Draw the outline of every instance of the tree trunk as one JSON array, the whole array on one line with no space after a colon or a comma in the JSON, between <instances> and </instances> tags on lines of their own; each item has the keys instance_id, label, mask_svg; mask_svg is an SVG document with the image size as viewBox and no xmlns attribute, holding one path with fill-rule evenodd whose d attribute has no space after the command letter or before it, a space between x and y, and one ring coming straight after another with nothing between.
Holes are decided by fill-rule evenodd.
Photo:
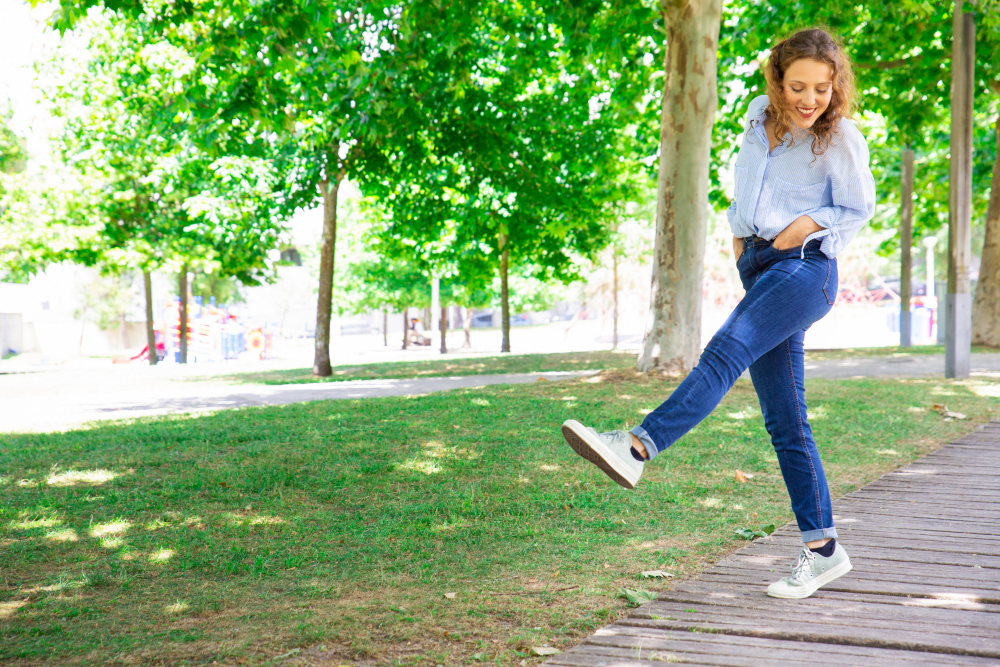
<instances>
[{"instance_id":1,"label":"tree trunk","mask_svg":"<svg viewBox=\"0 0 1000 667\"><path fill-rule=\"evenodd\" d=\"M386 306L383 312L384 316L383 319L383 328L384 346L388 347L388 337L387 333L388 325L388 307Z\"/></svg>"},{"instance_id":2,"label":"tree trunk","mask_svg":"<svg viewBox=\"0 0 1000 667\"><path fill-rule=\"evenodd\" d=\"M332 184L328 177L320 181L319 187L323 200L323 214L324 220L320 262L313 374L322 377L330 376L332 372L330 361L330 331L332 312L333 284L337 226L337 198L339 186L345 174L341 171L336 174Z\"/></svg>"},{"instance_id":3,"label":"tree trunk","mask_svg":"<svg viewBox=\"0 0 1000 667\"><path fill-rule=\"evenodd\" d=\"M667 32L667 47L664 61L665 79L662 103L660 156L657 193L656 232L651 292L651 303L642 352L636 365L641 372L656 369L668 374L679 374L689 371L697 361L701 344L701 312L704 250L707 225L707 189L712 125L718 102L716 81L718 45L722 0L662 0L660 5Z\"/></svg>"},{"instance_id":4,"label":"tree trunk","mask_svg":"<svg viewBox=\"0 0 1000 667\"><path fill-rule=\"evenodd\" d=\"M501 252L500 265L501 293L502 329L502 340L501 353L510 353L510 329L509 306L508 274L509 250L507 247L508 236L501 233L499 243Z\"/></svg>"},{"instance_id":5,"label":"tree trunk","mask_svg":"<svg viewBox=\"0 0 1000 667\"><path fill-rule=\"evenodd\" d=\"M448 327L448 319L447 306L442 305L440 309L441 318L440 321L440 336L441 334L440 352L443 354L447 353L446 338Z\"/></svg>"},{"instance_id":6,"label":"tree trunk","mask_svg":"<svg viewBox=\"0 0 1000 667\"><path fill-rule=\"evenodd\" d=\"M954 5L951 71L951 97L949 201L949 242L948 281L945 306L945 378L969 378L971 359L971 298L970 293L972 170L974 97L975 31L974 14L963 11L963 0L956 0Z\"/></svg>"},{"instance_id":7,"label":"tree trunk","mask_svg":"<svg viewBox=\"0 0 1000 667\"><path fill-rule=\"evenodd\" d=\"M179 278L180 312L179 323L179 363L186 364L187 360L188 338L188 266L186 263L182 266Z\"/></svg>"},{"instance_id":8,"label":"tree trunk","mask_svg":"<svg viewBox=\"0 0 1000 667\"><path fill-rule=\"evenodd\" d=\"M402 349L406 350L408 347L408 307L404 307L402 311L403 321L403 334Z\"/></svg>"},{"instance_id":9,"label":"tree trunk","mask_svg":"<svg viewBox=\"0 0 1000 667\"><path fill-rule=\"evenodd\" d=\"M902 194L900 212L901 219L900 232L901 265L900 304L900 347L910 347L912 343L911 315L910 311L911 295L911 282L912 264L911 257L912 235L912 202L914 170L914 154L912 149L908 148L903 150L901 167Z\"/></svg>"},{"instance_id":10,"label":"tree trunk","mask_svg":"<svg viewBox=\"0 0 1000 667\"><path fill-rule=\"evenodd\" d=\"M973 306L972 319L973 325L972 340L973 344L1000 348L1000 116L998 116L995 127L997 145L998 149L993 168L991 183L991 192L986 218L984 247L982 252L979 279L977 284Z\"/></svg>"},{"instance_id":11,"label":"tree trunk","mask_svg":"<svg viewBox=\"0 0 1000 667\"><path fill-rule=\"evenodd\" d=\"M618 333L619 311L619 294L618 267L619 259L617 253L613 251L613 345L612 350L618 350Z\"/></svg>"},{"instance_id":12,"label":"tree trunk","mask_svg":"<svg viewBox=\"0 0 1000 667\"><path fill-rule=\"evenodd\" d=\"M149 361L150 365L156 365L157 361L155 334L153 312L153 302L151 280L151 273L147 270L143 270L144 289L145 295L146 327L146 335L149 354Z\"/></svg>"},{"instance_id":13,"label":"tree trunk","mask_svg":"<svg viewBox=\"0 0 1000 667\"><path fill-rule=\"evenodd\" d=\"M464 334L464 338L463 348L471 348L471 327L473 315L473 309L467 306L463 324Z\"/></svg>"}]
</instances>

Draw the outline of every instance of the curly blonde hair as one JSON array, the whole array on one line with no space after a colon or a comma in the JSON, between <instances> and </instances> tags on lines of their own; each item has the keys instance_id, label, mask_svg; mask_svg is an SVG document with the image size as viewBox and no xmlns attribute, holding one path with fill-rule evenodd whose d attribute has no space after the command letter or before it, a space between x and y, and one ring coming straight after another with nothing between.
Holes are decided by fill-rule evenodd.
<instances>
[{"instance_id":1,"label":"curly blonde hair","mask_svg":"<svg viewBox=\"0 0 1000 667\"><path fill-rule=\"evenodd\" d=\"M829 106L806 132L814 137L812 148L814 156L821 156L829 146L840 119L852 117L856 96L855 79L851 63L840 42L826 30L819 28L811 28L798 31L775 45L763 67L769 104L765 112L775 123L775 133L779 138L792 131L792 143L794 143L796 125L793 119L793 110L785 103L784 88L784 75L790 65L796 60L807 58L829 65L833 74L833 90Z\"/></svg>"}]
</instances>

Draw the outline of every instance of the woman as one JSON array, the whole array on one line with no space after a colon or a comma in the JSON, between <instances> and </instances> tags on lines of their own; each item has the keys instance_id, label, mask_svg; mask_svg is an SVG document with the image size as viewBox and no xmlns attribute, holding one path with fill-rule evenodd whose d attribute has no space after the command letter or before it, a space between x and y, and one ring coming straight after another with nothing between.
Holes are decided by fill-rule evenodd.
<instances>
[{"instance_id":1,"label":"woman","mask_svg":"<svg viewBox=\"0 0 1000 667\"><path fill-rule=\"evenodd\" d=\"M774 47L765 68L767 94L751 101L736 165L735 200L727 210L740 277L747 292L731 316L711 340L694 369L663 404L629 432L599 433L570 419L561 427L565 438L578 454L597 465L622 486L633 489L645 464L705 418L748 367L791 500L804 545L790 575L768 586L768 595L783 598L803 598L852 569L849 558L837 539L828 487L806 414L803 347L804 331L831 310L838 288L836 257L874 213L875 190L866 140L849 119L855 90L851 64L839 44L823 29L802 30Z\"/></svg>"}]
</instances>

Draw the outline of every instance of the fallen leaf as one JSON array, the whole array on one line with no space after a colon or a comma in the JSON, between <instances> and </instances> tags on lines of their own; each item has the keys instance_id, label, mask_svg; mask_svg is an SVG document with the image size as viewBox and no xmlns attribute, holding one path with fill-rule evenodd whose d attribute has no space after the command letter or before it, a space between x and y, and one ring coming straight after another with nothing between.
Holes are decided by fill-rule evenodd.
<instances>
[{"instance_id":1,"label":"fallen leaf","mask_svg":"<svg viewBox=\"0 0 1000 667\"><path fill-rule=\"evenodd\" d=\"M952 418L960 420L966 419L968 417L963 413L956 412L950 411L944 411L944 416L948 418Z\"/></svg>"},{"instance_id":2,"label":"fallen leaf","mask_svg":"<svg viewBox=\"0 0 1000 667\"><path fill-rule=\"evenodd\" d=\"M774 523L760 528L759 529L745 528L735 531L735 535L747 540L752 540L758 537L765 537L774 532L775 528Z\"/></svg>"},{"instance_id":3,"label":"fallen leaf","mask_svg":"<svg viewBox=\"0 0 1000 667\"><path fill-rule=\"evenodd\" d=\"M455 599L456 597L456 593L452 592L444 593L444 597L448 599Z\"/></svg>"},{"instance_id":4,"label":"fallen leaf","mask_svg":"<svg viewBox=\"0 0 1000 667\"><path fill-rule=\"evenodd\" d=\"M540 376L536 381L537 382L546 382L549 381L545 378Z\"/></svg>"},{"instance_id":5,"label":"fallen leaf","mask_svg":"<svg viewBox=\"0 0 1000 667\"><path fill-rule=\"evenodd\" d=\"M544 646L539 647L530 647L531 654L538 656L545 656L554 655L560 653L560 650L552 647Z\"/></svg>"},{"instance_id":6,"label":"fallen leaf","mask_svg":"<svg viewBox=\"0 0 1000 667\"><path fill-rule=\"evenodd\" d=\"M471 659L478 661L483 661L487 658L485 653L475 653L471 655Z\"/></svg>"},{"instance_id":7,"label":"fallen leaf","mask_svg":"<svg viewBox=\"0 0 1000 667\"><path fill-rule=\"evenodd\" d=\"M648 571L642 571L641 575L646 578L654 578L673 577L674 575L665 571L661 570L650 570Z\"/></svg>"},{"instance_id":8,"label":"fallen leaf","mask_svg":"<svg viewBox=\"0 0 1000 667\"><path fill-rule=\"evenodd\" d=\"M738 468L735 472L735 478L737 482L742 483L747 483L752 476L749 476L740 470Z\"/></svg>"},{"instance_id":9,"label":"fallen leaf","mask_svg":"<svg viewBox=\"0 0 1000 667\"><path fill-rule=\"evenodd\" d=\"M647 602L649 602L656 598L656 593L640 589L633 589L623 588L619 590L617 597L626 599L632 604L637 606Z\"/></svg>"},{"instance_id":10,"label":"fallen leaf","mask_svg":"<svg viewBox=\"0 0 1000 667\"><path fill-rule=\"evenodd\" d=\"M940 411L945 411L947 410L947 406L943 404L935 403L931 406L933 410Z\"/></svg>"}]
</instances>

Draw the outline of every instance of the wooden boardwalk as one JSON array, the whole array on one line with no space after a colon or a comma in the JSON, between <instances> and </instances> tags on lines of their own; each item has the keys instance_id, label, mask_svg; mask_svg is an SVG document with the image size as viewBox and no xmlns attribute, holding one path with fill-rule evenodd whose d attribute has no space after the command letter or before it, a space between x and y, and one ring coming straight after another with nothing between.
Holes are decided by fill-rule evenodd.
<instances>
[{"instance_id":1,"label":"wooden boardwalk","mask_svg":"<svg viewBox=\"0 0 1000 667\"><path fill-rule=\"evenodd\" d=\"M804 665L809 663L865 666L1000 665L1000 422L993 422L915 462L885 476L834 503L836 524L855 569L807 599L795 601L770 599L765 592L768 583L786 575L801 543L795 524L785 525L768 538L755 541L694 579L679 583L624 619L602 629L579 646L552 657L546 664L585 667L603 667L679 663L702 665Z\"/></svg>"}]
</instances>

